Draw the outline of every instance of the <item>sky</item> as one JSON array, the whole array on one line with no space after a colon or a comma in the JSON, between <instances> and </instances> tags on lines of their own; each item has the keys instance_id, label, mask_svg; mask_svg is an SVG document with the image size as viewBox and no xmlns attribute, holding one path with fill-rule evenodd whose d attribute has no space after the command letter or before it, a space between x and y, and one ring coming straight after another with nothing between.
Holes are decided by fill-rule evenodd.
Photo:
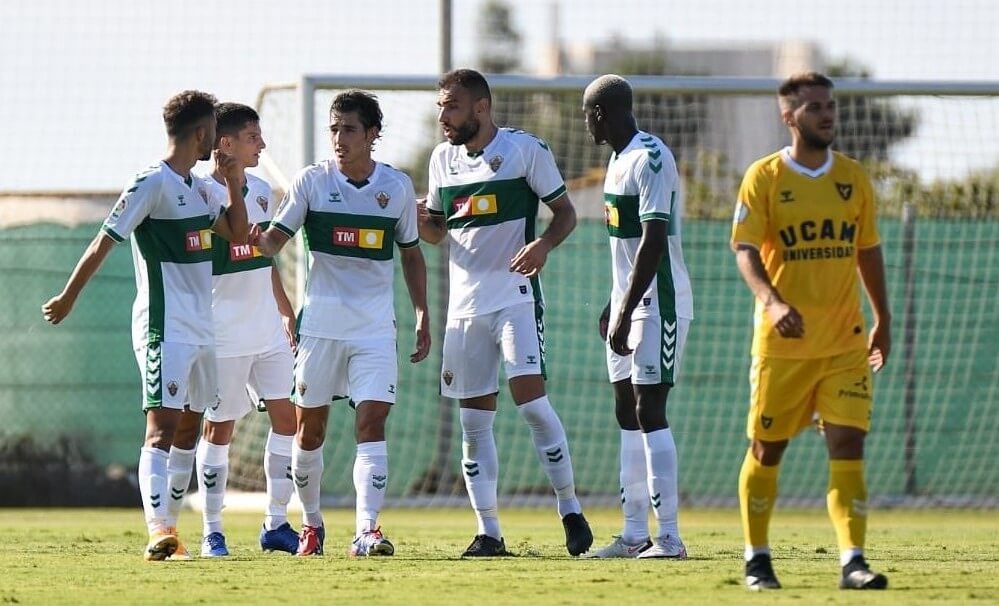
<instances>
[{"instance_id":1,"label":"sky","mask_svg":"<svg viewBox=\"0 0 999 606\"><path fill-rule=\"evenodd\" d=\"M252 104L265 83L296 81L303 73L435 75L439 66L439 0L368 0L362 3L327 0L172 0L166 3L149 0L3 0L0 10L0 191L115 191L137 170L162 156L165 144L160 113L165 99L186 87L208 90L222 99ZM560 37L567 42L604 42L616 37L638 45L659 38L676 45L724 45L792 39L814 41L831 57L847 56L869 67L879 79L998 80L999 47L993 26L999 22L999 4L990 0L850 0L828 1L690 0L560 0ZM999 105L989 102L931 110L918 137L897 152L902 160L946 176L999 162L999 145L993 139L999 123ZM525 65L529 70L551 34L550 0L510 0L517 28L523 33ZM453 64L473 65L479 42L475 19L485 0L453 0ZM947 156L925 161L937 149ZM273 140L283 133L264 133Z\"/></svg>"}]
</instances>

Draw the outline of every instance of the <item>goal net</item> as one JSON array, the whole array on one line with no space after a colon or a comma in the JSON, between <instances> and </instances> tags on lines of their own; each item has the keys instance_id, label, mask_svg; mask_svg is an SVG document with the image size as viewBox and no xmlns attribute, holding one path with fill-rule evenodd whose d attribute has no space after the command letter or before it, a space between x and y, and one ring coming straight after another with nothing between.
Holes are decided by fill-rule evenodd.
<instances>
[{"instance_id":1,"label":"goal net","mask_svg":"<svg viewBox=\"0 0 999 606\"><path fill-rule=\"evenodd\" d=\"M999 284L999 150L992 134L999 131L999 87L845 80L836 82L841 118L837 147L864 162L875 181L894 323L891 364L876 377L876 405L867 451L870 492L874 500L945 504L994 504L999 494L999 357L999 318L994 300ZM747 444L745 434L752 299L739 276L727 244L732 210L741 175L750 162L785 145L787 135L777 116L773 81L762 79L634 77L638 126L661 137L676 154L684 189L683 244L695 295L695 316L683 362L682 379L669 395L668 415L680 453L680 492L685 503L729 503L735 500L738 470ZM610 267L601 188L609 149L590 144L581 118L581 92L589 78L491 78L497 123L527 130L549 141L580 217L576 231L551 255L542 276L547 301L546 326L549 396L567 428L579 491L585 500L613 503L618 493L618 435L596 318L608 298ZM386 122L374 156L410 173L418 193L426 191L428 153L441 138L436 125L435 78L307 77L297 86L266 89L259 106L270 159L264 175L279 187L305 163L330 155L325 119L336 91L355 86L378 94ZM425 244L435 347L430 357L418 365L400 362L399 399L389 420L390 496L413 504L464 502L456 403L439 398L440 346L448 277L441 248ZM530 436L503 387L495 427L500 460L499 492L507 505L551 499L551 490L536 460ZM817 435L804 435L791 445L782 473L782 499L809 501L824 495L827 474L824 444ZM323 490L328 502L352 502L353 411L335 404L330 417ZM267 426L266 414L244 420L234 441L231 486L246 489L262 489L261 457ZM413 348L412 315L401 274L397 270L396 295L400 355ZM300 288L303 275L293 259L283 267L291 286Z\"/></svg>"}]
</instances>

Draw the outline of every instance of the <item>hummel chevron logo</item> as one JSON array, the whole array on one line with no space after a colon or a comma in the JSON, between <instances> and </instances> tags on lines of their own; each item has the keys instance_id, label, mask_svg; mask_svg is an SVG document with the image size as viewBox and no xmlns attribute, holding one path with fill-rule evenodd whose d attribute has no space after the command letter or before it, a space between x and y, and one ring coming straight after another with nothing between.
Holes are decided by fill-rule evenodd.
<instances>
[{"instance_id":1,"label":"hummel chevron logo","mask_svg":"<svg viewBox=\"0 0 999 606\"><path fill-rule=\"evenodd\" d=\"M661 155L661 150L656 149L655 151L649 151L648 154L649 157L654 160L659 159Z\"/></svg>"},{"instance_id":2,"label":"hummel chevron logo","mask_svg":"<svg viewBox=\"0 0 999 606\"><path fill-rule=\"evenodd\" d=\"M291 466L287 466L286 469L286 479L291 480L293 479L291 470Z\"/></svg>"},{"instance_id":3,"label":"hummel chevron logo","mask_svg":"<svg viewBox=\"0 0 999 606\"><path fill-rule=\"evenodd\" d=\"M659 173L661 171L662 167L663 166L661 162L659 164L655 164L651 162L648 165L651 170L655 173Z\"/></svg>"},{"instance_id":4,"label":"hummel chevron logo","mask_svg":"<svg viewBox=\"0 0 999 606\"><path fill-rule=\"evenodd\" d=\"M560 462L564 459L564 455L562 451L561 447L559 447L550 451L545 451L546 456L549 463L556 463Z\"/></svg>"},{"instance_id":5,"label":"hummel chevron logo","mask_svg":"<svg viewBox=\"0 0 999 606\"><path fill-rule=\"evenodd\" d=\"M372 475L372 485L375 489L382 490L385 488L387 481L387 475Z\"/></svg>"},{"instance_id":6,"label":"hummel chevron logo","mask_svg":"<svg viewBox=\"0 0 999 606\"><path fill-rule=\"evenodd\" d=\"M759 514L764 513L769 509L769 498L765 497L749 497L749 509L751 513Z\"/></svg>"},{"instance_id":7,"label":"hummel chevron logo","mask_svg":"<svg viewBox=\"0 0 999 606\"><path fill-rule=\"evenodd\" d=\"M303 488L308 485L308 475L301 475L295 474L294 480L296 485L300 488Z\"/></svg>"},{"instance_id":8,"label":"hummel chevron logo","mask_svg":"<svg viewBox=\"0 0 999 606\"><path fill-rule=\"evenodd\" d=\"M479 464L474 462L463 463L465 470L466 476L470 478L480 475Z\"/></svg>"},{"instance_id":9,"label":"hummel chevron logo","mask_svg":"<svg viewBox=\"0 0 999 606\"><path fill-rule=\"evenodd\" d=\"M170 490L171 494L170 495L173 500L180 500L184 497L185 493L185 489L179 488L171 488Z\"/></svg>"},{"instance_id":10,"label":"hummel chevron logo","mask_svg":"<svg viewBox=\"0 0 999 606\"><path fill-rule=\"evenodd\" d=\"M161 502L160 499L161 495L158 493L154 495L150 495L150 505L154 508L160 507Z\"/></svg>"},{"instance_id":11,"label":"hummel chevron logo","mask_svg":"<svg viewBox=\"0 0 999 606\"><path fill-rule=\"evenodd\" d=\"M620 487L620 492L621 498L620 496L620 501L622 504L626 503L625 491L624 487Z\"/></svg>"},{"instance_id":12,"label":"hummel chevron logo","mask_svg":"<svg viewBox=\"0 0 999 606\"><path fill-rule=\"evenodd\" d=\"M653 137L649 136L645 136L647 137L641 137L640 139L643 143L647 143L652 142L654 141Z\"/></svg>"},{"instance_id":13,"label":"hummel chevron logo","mask_svg":"<svg viewBox=\"0 0 999 606\"><path fill-rule=\"evenodd\" d=\"M203 473L204 484L206 488L214 488L217 484L216 480L219 472L211 473L207 471Z\"/></svg>"},{"instance_id":14,"label":"hummel chevron logo","mask_svg":"<svg viewBox=\"0 0 999 606\"><path fill-rule=\"evenodd\" d=\"M650 498L651 504L652 504L654 508L658 509L660 507L661 503L661 493L656 493L655 495Z\"/></svg>"}]
</instances>

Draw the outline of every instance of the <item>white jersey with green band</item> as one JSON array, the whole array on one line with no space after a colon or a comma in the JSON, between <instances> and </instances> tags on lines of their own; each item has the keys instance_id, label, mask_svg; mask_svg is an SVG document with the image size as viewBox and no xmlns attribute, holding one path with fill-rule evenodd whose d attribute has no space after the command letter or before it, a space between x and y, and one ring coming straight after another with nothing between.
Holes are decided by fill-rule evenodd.
<instances>
[{"instance_id":1,"label":"white jersey with green band","mask_svg":"<svg viewBox=\"0 0 999 606\"><path fill-rule=\"evenodd\" d=\"M431 214L444 217L448 231L450 292L448 318L470 317L489 313L523 302L542 302L540 281L509 270L511 260L522 247L535 239L536 220L539 202L550 203L566 193L565 185L550 149L544 141L524 131L501 128L480 153L469 153L465 147L443 142L436 147L430 159L427 207Z\"/></svg>"},{"instance_id":2,"label":"white jersey with green band","mask_svg":"<svg viewBox=\"0 0 999 606\"><path fill-rule=\"evenodd\" d=\"M213 308L215 331L216 355L221 358L246 356L264 353L287 343L274 295L272 281L272 260L262 255L258 249L248 244L230 243L217 234L213 234ZM276 204L273 199L271 187L266 181L246 173L246 182L242 190L249 224L267 229L274 214ZM202 177L202 187L206 188L208 196L224 203L228 200L228 188L209 174Z\"/></svg>"},{"instance_id":3,"label":"white jersey with green band","mask_svg":"<svg viewBox=\"0 0 999 606\"><path fill-rule=\"evenodd\" d=\"M198 191L200 180L192 176L184 179L162 161L138 175L127 185L102 227L107 236L118 242L131 237L137 292L133 308L133 343L137 347L156 342L171 342L195 345L210 345L215 342L211 306L212 270L212 227L224 208Z\"/></svg>"},{"instance_id":4,"label":"white jersey with green band","mask_svg":"<svg viewBox=\"0 0 999 606\"><path fill-rule=\"evenodd\" d=\"M642 234L642 223L649 221L667 221L668 250L660 262L653 280L632 315L634 319L660 315L671 323L676 317L693 319L692 291L681 248L681 224L682 206L678 173L672 153L660 139L640 130L622 151L611 155L604 185L605 218L610 238L612 270L611 317L615 317L622 304L635 263Z\"/></svg>"},{"instance_id":5,"label":"white jersey with green band","mask_svg":"<svg viewBox=\"0 0 999 606\"><path fill-rule=\"evenodd\" d=\"M393 300L394 244L404 248L419 244L414 189L408 175L388 165L376 162L372 174L363 182L350 181L337 167L335 161L330 159L312 165L299 172L273 220L273 227L291 236L304 227L309 256L309 275L299 327L300 334L329 339L356 339L396 336Z\"/></svg>"}]
</instances>

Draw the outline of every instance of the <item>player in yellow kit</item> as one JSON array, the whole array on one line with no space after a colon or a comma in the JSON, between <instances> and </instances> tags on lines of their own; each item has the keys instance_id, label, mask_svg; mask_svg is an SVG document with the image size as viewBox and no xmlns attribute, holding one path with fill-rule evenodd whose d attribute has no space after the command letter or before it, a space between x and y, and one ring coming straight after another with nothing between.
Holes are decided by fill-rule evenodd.
<instances>
[{"instance_id":1,"label":"player in yellow kit","mask_svg":"<svg viewBox=\"0 0 999 606\"><path fill-rule=\"evenodd\" d=\"M863 554L866 526L867 495L863 467L863 450L872 408L872 375L885 364L890 350L890 319L871 181L858 162L830 149L834 139L837 112L830 79L818 73L805 73L786 79L778 89L781 117L791 133L792 145L756 161L746 172L739 193L731 240L739 270L756 299L750 376L751 399L747 430L751 443L740 472L739 491L745 541L746 583L750 590L781 588L772 568L767 529L776 498L780 460L789 440L818 417L827 443L830 461L827 505L838 539L842 569L840 589L885 589L888 578L869 569ZM866 337L857 277L858 269L874 313L874 326Z\"/></svg>"}]
</instances>

